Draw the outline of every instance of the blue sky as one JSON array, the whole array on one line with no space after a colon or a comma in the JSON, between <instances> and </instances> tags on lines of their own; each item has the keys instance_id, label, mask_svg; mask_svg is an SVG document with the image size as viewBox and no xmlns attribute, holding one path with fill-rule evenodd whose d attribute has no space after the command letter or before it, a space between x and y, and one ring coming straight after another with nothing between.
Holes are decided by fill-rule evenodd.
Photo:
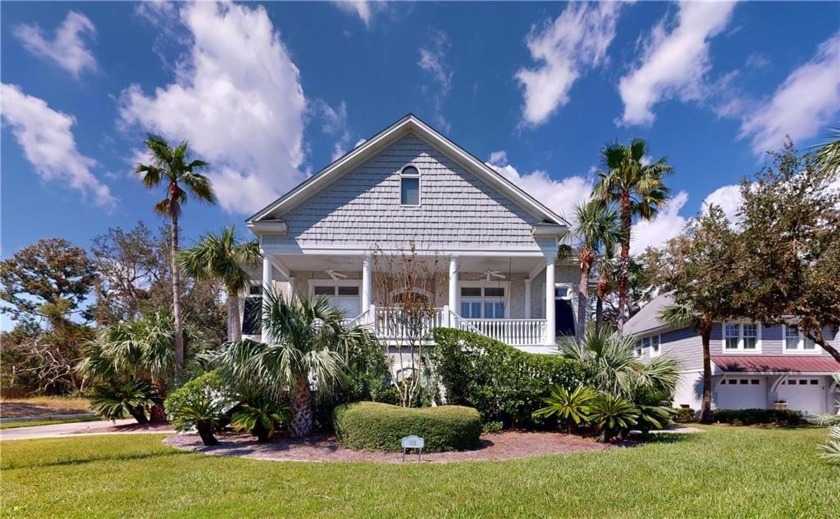
<instances>
[{"instance_id":1,"label":"blue sky","mask_svg":"<svg viewBox=\"0 0 840 519\"><path fill-rule=\"evenodd\" d=\"M84 3L2 2L0 33L2 52L2 250L4 257L42 237L60 236L84 247L110 226L130 226L140 219L157 226L151 207L163 194L145 191L132 173L132 165L143 158L140 144L145 131L159 132L173 140L188 139L198 155L212 163L211 174L221 202L218 207L187 206L183 220L187 244L203 232L234 223L245 236L244 218L357 144L411 111L563 214L588 194L600 147L611 140L647 139L654 159L665 155L677 171L668 180L675 198L656 221L636 226L636 249L659 244L676 233L707 199L722 204L731 215L739 200L734 184L764 163L766 150L778 147L787 133L803 148L821 140L840 114L840 7L835 3L473 3L358 3L191 4L106 2Z\"/></svg>"}]
</instances>

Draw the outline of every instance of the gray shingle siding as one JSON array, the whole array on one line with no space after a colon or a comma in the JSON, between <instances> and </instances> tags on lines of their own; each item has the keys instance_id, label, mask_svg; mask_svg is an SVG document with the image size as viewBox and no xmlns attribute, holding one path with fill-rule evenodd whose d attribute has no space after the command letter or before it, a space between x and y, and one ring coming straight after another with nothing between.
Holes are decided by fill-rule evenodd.
<instances>
[{"instance_id":1,"label":"gray shingle siding","mask_svg":"<svg viewBox=\"0 0 840 519\"><path fill-rule=\"evenodd\" d=\"M296 244L302 247L333 246L356 246L363 248L394 245L403 246L410 241L429 248L494 248L528 250L540 250L530 232L538 219L430 145L412 134L396 142L365 163L350 171L312 197L281 216L288 228L287 236L265 236L265 243ZM408 164L417 167L420 173L421 205L414 207L400 206L400 171Z\"/></svg>"}]
</instances>

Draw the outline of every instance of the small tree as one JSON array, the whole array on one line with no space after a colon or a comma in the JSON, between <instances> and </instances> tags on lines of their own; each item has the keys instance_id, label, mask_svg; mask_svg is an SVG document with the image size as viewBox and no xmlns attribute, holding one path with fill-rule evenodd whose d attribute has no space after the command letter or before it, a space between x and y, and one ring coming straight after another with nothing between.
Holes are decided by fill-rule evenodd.
<instances>
[{"instance_id":1,"label":"small tree","mask_svg":"<svg viewBox=\"0 0 840 519\"><path fill-rule=\"evenodd\" d=\"M202 236L196 245L180 253L177 259L180 269L192 277L199 279L211 279L220 282L226 288L228 300L228 340L238 341L242 339L242 328L239 309L239 293L248 288L251 277L246 267L258 265L260 257L259 244L255 239L241 244L236 239L235 227L225 227L219 235L208 233Z\"/></svg>"},{"instance_id":2,"label":"small tree","mask_svg":"<svg viewBox=\"0 0 840 519\"><path fill-rule=\"evenodd\" d=\"M438 254L419 254L415 243L410 243L407 247L395 253L385 253L377 249L373 255L373 300L377 309L376 328L383 331L381 341L387 355L393 346L396 350L396 363L391 356L389 364L389 372L399 391L400 405L411 407L417 392L429 375L428 353L425 348L428 335L437 324L434 320L438 314L436 301L446 293L448 282L448 265Z\"/></svg>"},{"instance_id":3,"label":"small tree","mask_svg":"<svg viewBox=\"0 0 840 519\"><path fill-rule=\"evenodd\" d=\"M660 272L665 289L673 291L675 304L665 308L659 317L665 322L679 328L691 327L701 334L703 354L703 394L700 420L703 424L712 422L711 407L712 380L710 342L713 323L736 317L741 313L735 298L742 289L739 278L735 272L739 263L736 241L737 236L731 229L723 211L713 204L706 214L695 219L687 226L685 235L674 239L669 242L661 260L671 267Z\"/></svg>"},{"instance_id":4,"label":"small tree","mask_svg":"<svg viewBox=\"0 0 840 519\"><path fill-rule=\"evenodd\" d=\"M574 235L578 241L578 257L580 268L580 276L578 310L577 340L581 341L585 335L587 311L589 307L589 295L588 291L591 272L597 260L601 259L602 268L606 267L604 261L614 256L615 248L620 238L620 230L618 224L617 213L605 203L595 200L590 200L584 204L576 205L575 210L577 224L574 231ZM602 313L598 311L596 327L600 328ZM599 298L601 309L603 304L603 298Z\"/></svg>"},{"instance_id":5,"label":"small tree","mask_svg":"<svg viewBox=\"0 0 840 519\"><path fill-rule=\"evenodd\" d=\"M804 157L798 154L789 140L782 151L772 154L773 163L758 173L752 181L743 181L741 189L743 204L740 213L742 229L738 241L742 252L738 272L742 279L737 294L742 316L767 324L784 324L797 327L805 336L816 343L840 362L840 351L828 342L823 330L840 327L840 241L840 190L832 186L840 174L836 164L836 143L828 143L814 155Z\"/></svg>"}]
</instances>

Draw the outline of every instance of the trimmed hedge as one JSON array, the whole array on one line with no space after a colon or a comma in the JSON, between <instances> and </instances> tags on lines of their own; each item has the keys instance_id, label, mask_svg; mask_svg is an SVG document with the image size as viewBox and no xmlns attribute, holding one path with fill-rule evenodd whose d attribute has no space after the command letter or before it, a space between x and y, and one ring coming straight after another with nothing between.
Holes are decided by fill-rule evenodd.
<instances>
[{"instance_id":1,"label":"trimmed hedge","mask_svg":"<svg viewBox=\"0 0 840 519\"><path fill-rule=\"evenodd\" d=\"M501 422L505 427L538 428L556 428L556 418L545 418L533 417L533 412L545 406L543 399L548 396L551 388L557 384L570 390L586 382L584 369L578 362L564 359L559 356L527 353L502 343L477 334L453 329L438 328L433 332L436 345L431 352L435 372L443 384L447 403L472 407L478 410L484 423Z\"/></svg>"},{"instance_id":2,"label":"trimmed hedge","mask_svg":"<svg viewBox=\"0 0 840 519\"><path fill-rule=\"evenodd\" d=\"M401 450L400 439L406 436L415 435L425 438L424 452L433 452L474 449L478 447L482 426L479 414L475 409L458 406L443 406L424 408L408 408L375 402L359 402L337 407L334 412L334 426L339 444L351 449L384 451L389 452Z\"/></svg>"},{"instance_id":3,"label":"trimmed hedge","mask_svg":"<svg viewBox=\"0 0 840 519\"><path fill-rule=\"evenodd\" d=\"M729 409L719 409L713 411L713 420L716 422L738 425L771 424L784 425L799 425L807 422L802 413L798 411L792 410L756 409L741 409L737 410Z\"/></svg>"}]
</instances>

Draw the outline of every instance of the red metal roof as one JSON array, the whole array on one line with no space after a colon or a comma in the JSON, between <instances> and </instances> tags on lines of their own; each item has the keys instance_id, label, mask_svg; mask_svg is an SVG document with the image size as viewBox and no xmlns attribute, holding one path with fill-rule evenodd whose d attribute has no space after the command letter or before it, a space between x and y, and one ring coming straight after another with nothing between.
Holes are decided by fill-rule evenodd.
<instances>
[{"instance_id":1,"label":"red metal roof","mask_svg":"<svg viewBox=\"0 0 840 519\"><path fill-rule=\"evenodd\" d=\"M831 373L840 372L840 364L832 358L823 356L765 355L758 356L738 355L718 355L712 357L712 362L725 372L757 372L780 373L784 372L805 373Z\"/></svg>"}]
</instances>

